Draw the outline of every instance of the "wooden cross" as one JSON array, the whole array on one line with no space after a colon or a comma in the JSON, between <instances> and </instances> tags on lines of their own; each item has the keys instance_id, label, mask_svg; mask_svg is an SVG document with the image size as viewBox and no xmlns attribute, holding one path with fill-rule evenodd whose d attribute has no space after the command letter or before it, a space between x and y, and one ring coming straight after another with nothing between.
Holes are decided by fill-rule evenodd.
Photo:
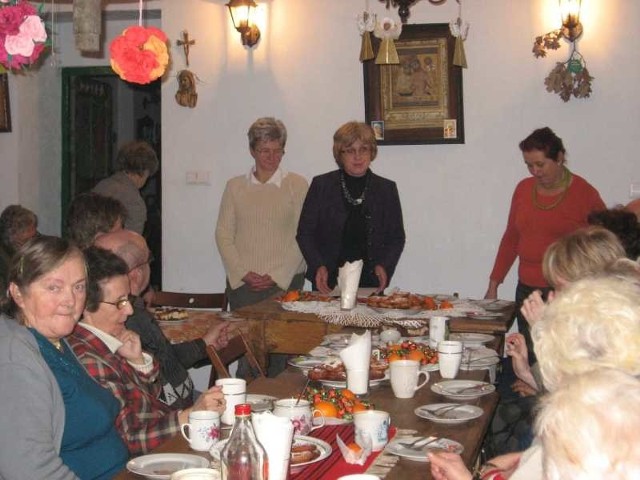
<instances>
[{"instance_id":1,"label":"wooden cross","mask_svg":"<svg viewBox=\"0 0 640 480\"><path fill-rule=\"evenodd\" d=\"M195 40L190 40L189 37L188 31L185 30L181 32L182 34L182 40L177 40L176 43L178 46L182 46L183 48L186 59L186 66L189 67L189 54L190 46L195 45Z\"/></svg>"}]
</instances>

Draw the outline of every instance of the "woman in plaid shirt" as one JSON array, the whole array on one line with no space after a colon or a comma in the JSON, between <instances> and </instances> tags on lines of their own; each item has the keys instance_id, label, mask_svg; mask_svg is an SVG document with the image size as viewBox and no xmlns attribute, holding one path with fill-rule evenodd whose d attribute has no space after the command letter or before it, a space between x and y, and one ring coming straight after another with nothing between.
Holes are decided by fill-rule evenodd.
<instances>
[{"instance_id":1,"label":"woman in plaid shirt","mask_svg":"<svg viewBox=\"0 0 640 480\"><path fill-rule=\"evenodd\" d=\"M132 312L127 265L122 259L110 251L97 247L90 247L85 252L88 270L87 299L83 318L71 336L69 341L75 353L91 376L104 387L110 390L119 402L121 409L116 419L116 427L127 445L130 453L136 455L147 453L176 434L183 423L187 423L189 414L193 410L211 410L223 412L225 405L224 397L219 387L214 387L203 393L191 408L180 411L174 411L159 399L161 384L157 381L159 366L149 354L142 352L139 336L125 327L125 321Z\"/></svg>"}]
</instances>

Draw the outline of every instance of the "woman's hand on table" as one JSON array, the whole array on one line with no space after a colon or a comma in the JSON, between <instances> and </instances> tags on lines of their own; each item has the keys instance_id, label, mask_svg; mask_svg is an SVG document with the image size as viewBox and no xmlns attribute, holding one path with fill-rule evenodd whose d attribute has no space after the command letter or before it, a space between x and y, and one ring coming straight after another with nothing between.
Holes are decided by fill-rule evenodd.
<instances>
[{"instance_id":1,"label":"woman's hand on table","mask_svg":"<svg viewBox=\"0 0 640 480\"><path fill-rule=\"evenodd\" d=\"M435 480L472 480L472 475L464 464L460 455L448 452L440 452L436 453L430 452L428 454L431 466L431 473L434 479Z\"/></svg>"},{"instance_id":2,"label":"woman's hand on table","mask_svg":"<svg viewBox=\"0 0 640 480\"><path fill-rule=\"evenodd\" d=\"M387 273L384 267L380 265L375 265L374 272L379 282L379 286L375 293L379 293L383 292L386 287L387 287L388 279Z\"/></svg>"},{"instance_id":3,"label":"woman's hand on table","mask_svg":"<svg viewBox=\"0 0 640 480\"><path fill-rule=\"evenodd\" d=\"M328 287L328 280L329 276L328 274L328 270L325 266L321 266L316 270L315 283L317 288L320 293L324 294L328 294L333 290Z\"/></svg>"},{"instance_id":4,"label":"woman's hand on table","mask_svg":"<svg viewBox=\"0 0 640 480\"><path fill-rule=\"evenodd\" d=\"M522 452L514 452L492 458L489 462L500 470L504 479L509 479L518 467L522 454Z\"/></svg>"},{"instance_id":5,"label":"woman's hand on table","mask_svg":"<svg viewBox=\"0 0 640 480\"><path fill-rule=\"evenodd\" d=\"M490 280L488 288L484 296L484 299L490 299L494 300L498 298L497 294L498 290L498 284L496 281Z\"/></svg>"},{"instance_id":6,"label":"woman's hand on table","mask_svg":"<svg viewBox=\"0 0 640 480\"><path fill-rule=\"evenodd\" d=\"M225 321L211 326L202 338L207 345L212 345L215 349L219 349L223 348L228 345L229 339L229 332L230 322Z\"/></svg>"},{"instance_id":7,"label":"woman's hand on table","mask_svg":"<svg viewBox=\"0 0 640 480\"><path fill-rule=\"evenodd\" d=\"M178 413L178 419L180 424L188 423L189 417L189 412L196 411L206 410L219 412L221 414L224 412L226 404L222 391L222 387L218 386L214 386L201 394L195 402L193 406Z\"/></svg>"}]
</instances>

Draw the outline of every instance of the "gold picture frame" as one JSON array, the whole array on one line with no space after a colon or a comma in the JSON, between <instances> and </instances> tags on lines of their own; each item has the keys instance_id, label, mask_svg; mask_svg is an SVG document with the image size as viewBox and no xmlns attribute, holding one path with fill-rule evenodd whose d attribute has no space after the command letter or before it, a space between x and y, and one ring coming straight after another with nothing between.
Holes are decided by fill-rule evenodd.
<instances>
[{"instance_id":1,"label":"gold picture frame","mask_svg":"<svg viewBox=\"0 0 640 480\"><path fill-rule=\"evenodd\" d=\"M0 132L11 132L11 120L9 100L9 94L8 75L9 74L5 73L0 75Z\"/></svg>"},{"instance_id":2,"label":"gold picture frame","mask_svg":"<svg viewBox=\"0 0 640 480\"><path fill-rule=\"evenodd\" d=\"M462 68L453 64L455 38L451 35L448 24L416 24L403 26L402 34L395 43L400 61L400 65L377 65L373 59L364 63L365 118L367 123L384 122L384 139L377 142L381 145L423 144L464 144L464 130L462 76ZM379 46L380 40L374 42L375 51Z\"/></svg>"}]
</instances>

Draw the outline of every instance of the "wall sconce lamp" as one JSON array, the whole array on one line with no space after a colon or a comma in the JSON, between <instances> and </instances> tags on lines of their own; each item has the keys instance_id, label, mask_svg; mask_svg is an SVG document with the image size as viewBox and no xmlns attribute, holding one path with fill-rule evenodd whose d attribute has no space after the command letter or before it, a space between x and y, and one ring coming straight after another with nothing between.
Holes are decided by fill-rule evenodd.
<instances>
[{"instance_id":1,"label":"wall sconce lamp","mask_svg":"<svg viewBox=\"0 0 640 480\"><path fill-rule=\"evenodd\" d=\"M571 42L573 42L583 33L583 27L580 21L581 0L559 0L562 24L562 35Z\"/></svg>"},{"instance_id":2,"label":"wall sconce lamp","mask_svg":"<svg viewBox=\"0 0 640 480\"><path fill-rule=\"evenodd\" d=\"M242 44L249 47L253 47L260 39L260 31L253 21L253 16L258 5L252 0L231 0L225 5L228 7L235 29L241 34Z\"/></svg>"},{"instance_id":3,"label":"wall sconce lamp","mask_svg":"<svg viewBox=\"0 0 640 480\"><path fill-rule=\"evenodd\" d=\"M570 101L571 96L578 98L589 98L592 92L592 77L587 68L585 59L577 49L577 40L583 32L583 27L580 21L581 0L559 0L559 4L562 26L558 29L536 37L532 51L536 58L542 58L546 56L548 50L557 50L561 46L560 41L563 37L571 43L571 54L566 62L557 62L556 65L545 79L546 91L558 94L564 102Z\"/></svg>"}]
</instances>

